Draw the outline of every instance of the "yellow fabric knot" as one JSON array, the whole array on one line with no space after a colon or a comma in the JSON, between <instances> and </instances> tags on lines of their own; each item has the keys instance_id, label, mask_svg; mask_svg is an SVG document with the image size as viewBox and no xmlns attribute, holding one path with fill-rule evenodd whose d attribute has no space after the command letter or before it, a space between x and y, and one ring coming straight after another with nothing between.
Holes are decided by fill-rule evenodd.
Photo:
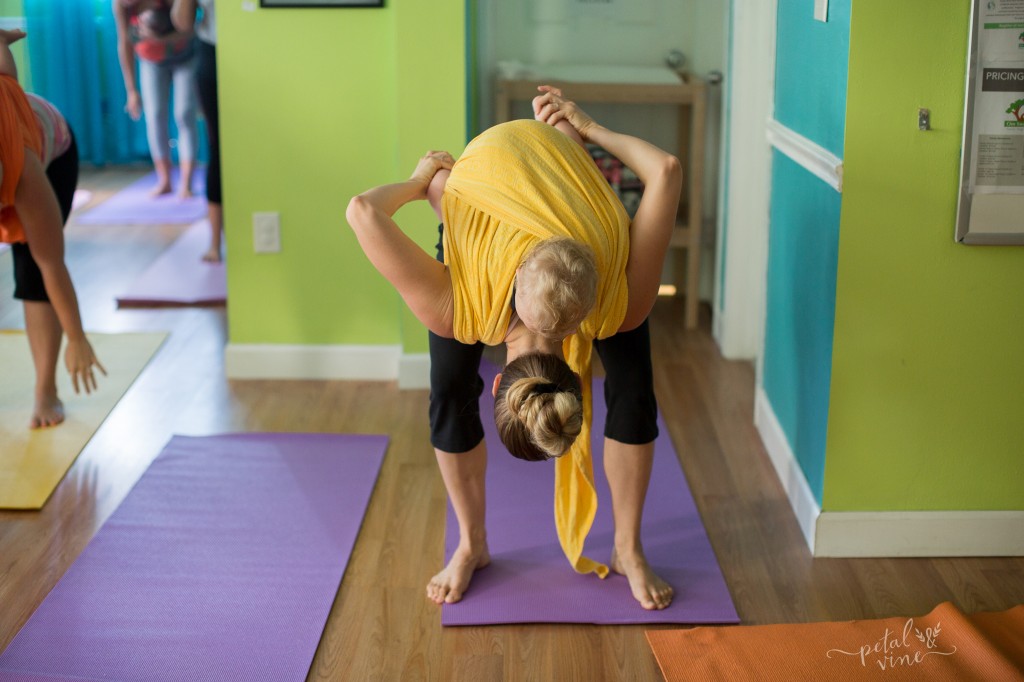
<instances>
[{"instance_id":1,"label":"yellow fabric knot","mask_svg":"<svg viewBox=\"0 0 1024 682\"><path fill-rule=\"evenodd\" d=\"M564 553L576 571L607 576L608 567L583 556L583 546L596 514L597 496L593 478L590 429L592 417L591 363L592 340L616 334L625 316L628 294L625 276L629 242L629 216L587 152L553 127L529 119L496 125L471 141L451 172L442 201L444 254L452 279L454 298L454 337L463 343L502 344L511 318L511 300L515 271L536 244L550 237L567 236L592 247L599 275L596 307L563 346L567 363L580 375L583 387L584 427L568 453L556 461L554 513L559 540Z\"/></svg>"}]
</instances>

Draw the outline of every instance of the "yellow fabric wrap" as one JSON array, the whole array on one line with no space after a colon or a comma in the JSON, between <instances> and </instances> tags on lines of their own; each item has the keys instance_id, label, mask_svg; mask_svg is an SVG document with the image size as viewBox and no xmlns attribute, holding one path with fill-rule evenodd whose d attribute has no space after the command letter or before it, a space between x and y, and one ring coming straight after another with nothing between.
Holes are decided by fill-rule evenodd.
<instances>
[{"instance_id":1,"label":"yellow fabric wrap","mask_svg":"<svg viewBox=\"0 0 1024 682\"><path fill-rule=\"evenodd\" d=\"M451 274L454 296L454 335L460 342L496 345L504 341L511 316L511 302L515 271L535 245L548 237L567 236L589 245L594 251L600 277L595 308L563 346L567 363L582 377L584 416L583 428L569 452L556 461L554 513L558 537L564 553L576 571L607 576L608 567L583 556L583 546L596 514L597 497L593 479L590 426L592 417L591 360L592 340L616 334L628 307L625 268L628 256L629 218L622 205L585 150L553 127L529 119L496 125L471 141L451 172L443 198L444 255Z\"/></svg>"}]
</instances>

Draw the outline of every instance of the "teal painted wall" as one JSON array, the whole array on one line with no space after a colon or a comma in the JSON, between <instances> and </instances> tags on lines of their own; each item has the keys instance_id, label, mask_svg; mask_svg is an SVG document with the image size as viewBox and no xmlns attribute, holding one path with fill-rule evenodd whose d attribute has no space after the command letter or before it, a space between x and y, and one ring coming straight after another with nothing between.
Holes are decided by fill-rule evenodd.
<instances>
[{"instance_id":1,"label":"teal painted wall","mask_svg":"<svg viewBox=\"0 0 1024 682\"><path fill-rule=\"evenodd\" d=\"M776 68L775 119L838 156L843 156L851 0L831 0L828 4L828 21L823 23L813 19L814 0L779 0L778 9Z\"/></svg>"},{"instance_id":2,"label":"teal painted wall","mask_svg":"<svg viewBox=\"0 0 1024 682\"><path fill-rule=\"evenodd\" d=\"M900 0L898 6L888 0L856 0L852 20L844 188L840 231L834 351L823 508L832 511L912 510L1024 510L1024 248L963 246L954 242L970 4L969 0ZM931 108L933 130L921 133L916 126L917 108Z\"/></svg>"},{"instance_id":3,"label":"teal painted wall","mask_svg":"<svg viewBox=\"0 0 1024 682\"><path fill-rule=\"evenodd\" d=\"M426 352L425 330L413 319L395 292L365 258L343 217L348 198L372 186L406 178L423 152L438 147L459 154L466 140L464 0L389 0L383 9L246 9L238 2L218 2L218 56L229 292L229 339L234 344L359 345L401 345L406 352ZM272 210L280 213L282 251L278 254L255 254L252 248L252 213ZM409 234L428 249L436 240L436 220L424 201L401 210L397 218Z\"/></svg>"},{"instance_id":4,"label":"teal painted wall","mask_svg":"<svg viewBox=\"0 0 1024 682\"><path fill-rule=\"evenodd\" d=\"M773 160L773 189L771 197L768 274L769 280L763 370L763 387L796 458L820 504L823 486L828 415L839 223L841 199L835 190L779 152L775 152Z\"/></svg>"},{"instance_id":5,"label":"teal painted wall","mask_svg":"<svg viewBox=\"0 0 1024 682\"><path fill-rule=\"evenodd\" d=\"M838 237L841 194L776 151L773 160L762 386L792 450L819 504L822 500L826 449ZM850 1L830 1L828 23L813 20L813 0L780 0L778 9L775 118L793 131L838 155L843 150Z\"/></svg>"}]
</instances>

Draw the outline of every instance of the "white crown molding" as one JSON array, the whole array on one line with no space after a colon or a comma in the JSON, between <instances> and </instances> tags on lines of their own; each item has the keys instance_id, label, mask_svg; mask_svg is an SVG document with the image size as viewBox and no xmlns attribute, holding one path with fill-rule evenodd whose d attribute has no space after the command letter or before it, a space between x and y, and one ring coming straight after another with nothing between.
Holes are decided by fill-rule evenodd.
<instances>
[{"instance_id":1,"label":"white crown molding","mask_svg":"<svg viewBox=\"0 0 1024 682\"><path fill-rule=\"evenodd\" d=\"M773 119L768 119L766 127L766 134L770 144L809 172L825 182L838 192L842 192L843 160L817 144Z\"/></svg>"}]
</instances>

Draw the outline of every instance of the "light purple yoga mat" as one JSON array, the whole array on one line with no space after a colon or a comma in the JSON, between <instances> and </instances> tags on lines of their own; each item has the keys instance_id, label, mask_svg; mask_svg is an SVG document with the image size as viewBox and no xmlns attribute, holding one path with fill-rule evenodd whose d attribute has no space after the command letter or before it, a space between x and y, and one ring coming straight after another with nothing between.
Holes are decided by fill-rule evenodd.
<instances>
[{"instance_id":1,"label":"light purple yoga mat","mask_svg":"<svg viewBox=\"0 0 1024 682\"><path fill-rule=\"evenodd\" d=\"M180 181L178 169L172 171L173 193L151 198L148 194L156 184L156 175L152 172L96 206L77 215L76 222L82 225L136 225L192 223L204 217L207 212L205 193L205 168L200 167L195 170L192 185L193 197L183 200L177 197Z\"/></svg>"},{"instance_id":2,"label":"light purple yoga mat","mask_svg":"<svg viewBox=\"0 0 1024 682\"><path fill-rule=\"evenodd\" d=\"M201 306L224 305L227 295L225 264L204 262L201 258L210 245L210 226L206 220L201 220L190 227L153 262L117 299L118 307Z\"/></svg>"},{"instance_id":3,"label":"light purple yoga mat","mask_svg":"<svg viewBox=\"0 0 1024 682\"><path fill-rule=\"evenodd\" d=\"M0 656L0 681L29 680L264 680L274 682L305 679L373 490L387 443L385 436L314 434L240 434L199 438L175 436Z\"/></svg>"},{"instance_id":4,"label":"light purple yoga mat","mask_svg":"<svg viewBox=\"0 0 1024 682\"><path fill-rule=\"evenodd\" d=\"M527 462L513 458L501 444L492 421L493 399L486 389L480 403L489 455L487 479L487 525L492 564L477 572L462 601L441 607L443 626L539 622L609 624L693 623L708 624L738 623L739 619L681 469L665 425L659 417L660 435L656 441L653 471L645 505L642 537L646 555L654 570L675 588L675 599L667 609L646 612L632 596L626 578L611 572L604 581L592 574L580 575L573 570L558 545L553 513L554 473L553 462ZM599 510L585 547L585 556L606 563L611 555L613 532L610 496L602 465L605 412L602 381L594 380L594 468L599 497ZM451 556L459 539L456 519L449 504L446 533L446 558ZM485 361L480 372L489 388L497 368Z\"/></svg>"}]
</instances>

